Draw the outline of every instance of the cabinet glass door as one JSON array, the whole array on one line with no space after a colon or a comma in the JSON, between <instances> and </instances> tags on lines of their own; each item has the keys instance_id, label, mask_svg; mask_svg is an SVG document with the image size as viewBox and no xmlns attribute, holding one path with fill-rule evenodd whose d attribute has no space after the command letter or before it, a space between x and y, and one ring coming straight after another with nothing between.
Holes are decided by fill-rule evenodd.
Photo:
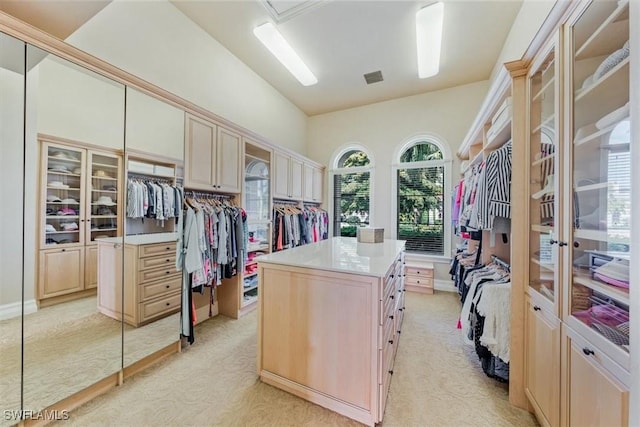
<instances>
[{"instance_id":1,"label":"cabinet glass door","mask_svg":"<svg viewBox=\"0 0 640 427\"><path fill-rule=\"evenodd\" d=\"M119 214L121 210L119 194L121 189L121 158L114 155L90 151L87 172L87 178L89 183L90 205L87 216L88 235L91 243L101 237L115 237L121 235L120 229L121 219Z\"/></svg>"},{"instance_id":2,"label":"cabinet glass door","mask_svg":"<svg viewBox=\"0 0 640 427\"><path fill-rule=\"evenodd\" d=\"M84 184L82 177L84 172L85 150L44 142L43 147L43 163L47 168L41 172L45 175L43 182L44 201L43 244L42 248L54 248L60 245L82 244L84 240L84 231L81 226L85 218L81 208L84 204Z\"/></svg>"},{"instance_id":3,"label":"cabinet glass door","mask_svg":"<svg viewBox=\"0 0 640 427\"><path fill-rule=\"evenodd\" d=\"M631 208L629 86L629 4L625 0L618 2L593 2L584 12L572 28L572 52L573 130L571 183L574 189L571 198L572 246L572 283L569 309L573 324L587 325L585 329L599 334L612 343L628 351L629 347L629 265Z\"/></svg>"},{"instance_id":4,"label":"cabinet glass door","mask_svg":"<svg viewBox=\"0 0 640 427\"><path fill-rule=\"evenodd\" d=\"M530 121L531 125L530 146L530 216L531 222L530 231L530 249L529 284L530 288L541 294L555 304L558 292L557 285L558 248L557 244L558 228L557 190L561 181L555 178L558 174L559 157L556 113L558 109L557 64L554 45L530 76L529 80L530 100Z\"/></svg>"}]
</instances>

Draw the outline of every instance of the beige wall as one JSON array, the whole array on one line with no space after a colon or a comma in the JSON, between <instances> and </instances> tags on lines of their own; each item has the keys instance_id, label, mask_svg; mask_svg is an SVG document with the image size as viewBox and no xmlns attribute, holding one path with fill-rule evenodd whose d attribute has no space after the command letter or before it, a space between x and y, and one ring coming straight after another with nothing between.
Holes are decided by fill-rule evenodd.
<instances>
[{"instance_id":1,"label":"beige wall","mask_svg":"<svg viewBox=\"0 0 640 427\"><path fill-rule=\"evenodd\" d=\"M392 159L397 148L413 136L421 134L429 134L438 136L449 145L451 152L455 153L478 110L488 88L488 80L453 88L316 116L309 118L307 138L308 145L307 152L311 159L330 166L332 155L347 144L356 143L366 147L372 155L376 167L373 173L372 208L371 217L373 225L385 228L385 234L388 238L395 223L392 217L391 202L392 188ZM459 179L459 163L456 158L452 166L453 182ZM330 187L326 181L325 190ZM326 191L326 201L330 194Z\"/></svg>"},{"instance_id":2,"label":"beige wall","mask_svg":"<svg viewBox=\"0 0 640 427\"><path fill-rule=\"evenodd\" d=\"M521 59L523 55L548 15L556 0L524 0L521 8L511 28L495 66L491 74L490 80L492 80L504 63Z\"/></svg>"},{"instance_id":3,"label":"beige wall","mask_svg":"<svg viewBox=\"0 0 640 427\"><path fill-rule=\"evenodd\" d=\"M0 239L2 243L0 247L0 319L21 313L21 308L19 304L22 300L22 198L23 188L22 184L23 170L23 120L22 115L24 80L24 76L0 67L0 139L2 146L0 152L0 181L5 184L0 186L0 219Z\"/></svg>"},{"instance_id":4,"label":"beige wall","mask_svg":"<svg viewBox=\"0 0 640 427\"><path fill-rule=\"evenodd\" d=\"M166 0L136 2L112 2L66 40L70 44L154 84L266 138L272 142L305 154L306 115L203 30L187 18Z\"/></svg>"}]
</instances>

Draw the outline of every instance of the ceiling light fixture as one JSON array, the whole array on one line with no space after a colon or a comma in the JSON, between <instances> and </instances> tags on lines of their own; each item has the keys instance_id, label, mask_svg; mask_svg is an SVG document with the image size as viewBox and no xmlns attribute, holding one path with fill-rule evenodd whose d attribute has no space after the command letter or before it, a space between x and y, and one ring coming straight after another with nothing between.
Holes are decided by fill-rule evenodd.
<instances>
[{"instance_id":1,"label":"ceiling light fixture","mask_svg":"<svg viewBox=\"0 0 640 427\"><path fill-rule=\"evenodd\" d=\"M416 14L416 32L417 42L418 74L419 78L425 78L438 75L441 49L444 7L443 2L437 2L420 9Z\"/></svg>"},{"instance_id":2,"label":"ceiling light fixture","mask_svg":"<svg viewBox=\"0 0 640 427\"><path fill-rule=\"evenodd\" d=\"M318 80L284 38L278 31L272 23L268 22L253 29L254 34L267 48L289 71L295 77L299 80L302 85L307 86L316 84Z\"/></svg>"}]
</instances>

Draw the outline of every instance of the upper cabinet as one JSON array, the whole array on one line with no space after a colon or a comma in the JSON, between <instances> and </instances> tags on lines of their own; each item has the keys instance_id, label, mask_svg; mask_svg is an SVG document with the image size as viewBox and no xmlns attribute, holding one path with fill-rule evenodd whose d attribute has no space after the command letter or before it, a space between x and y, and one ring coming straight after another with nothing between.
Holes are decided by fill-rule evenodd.
<instances>
[{"instance_id":1,"label":"upper cabinet","mask_svg":"<svg viewBox=\"0 0 640 427\"><path fill-rule=\"evenodd\" d=\"M630 278L629 273L632 205L630 149L631 145L630 118L630 87L629 2L624 0L617 2L594 2L576 13L570 23L567 44L569 74L567 84L570 118L567 131L567 144L572 152L568 162L568 187L565 192L567 212L567 235L569 244L568 307L566 323L591 342L598 343L596 350L602 351L627 370L629 369L629 299Z\"/></svg>"},{"instance_id":2,"label":"upper cabinet","mask_svg":"<svg viewBox=\"0 0 640 427\"><path fill-rule=\"evenodd\" d=\"M301 200L303 195L303 162L300 160L282 152L274 151L274 166L275 168L274 181L273 198L288 199Z\"/></svg>"},{"instance_id":3,"label":"upper cabinet","mask_svg":"<svg viewBox=\"0 0 640 427\"><path fill-rule=\"evenodd\" d=\"M309 202L318 203L322 203L323 177L323 169L314 165L305 162L303 165L303 200Z\"/></svg>"},{"instance_id":4,"label":"upper cabinet","mask_svg":"<svg viewBox=\"0 0 640 427\"><path fill-rule=\"evenodd\" d=\"M242 153L241 138L239 134L217 125L191 115L187 114L185 130L186 134L185 143L185 188L214 192L241 193L241 177L240 164Z\"/></svg>"},{"instance_id":5,"label":"upper cabinet","mask_svg":"<svg viewBox=\"0 0 640 427\"><path fill-rule=\"evenodd\" d=\"M542 302L553 316L559 316L558 300L559 264L559 253L557 243L560 225L556 215L561 211L558 207L561 179L554 179L559 176L560 154L558 140L559 136L557 115L559 111L559 81L556 77L560 72L557 57L558 36L556 36L536 58L528 75L529 110L530 118L529 155L530 181L529 214L530 219L529 240L530 251L529 266L529 294L537 294L543 298Z\"/></svg>"}]
</instances>

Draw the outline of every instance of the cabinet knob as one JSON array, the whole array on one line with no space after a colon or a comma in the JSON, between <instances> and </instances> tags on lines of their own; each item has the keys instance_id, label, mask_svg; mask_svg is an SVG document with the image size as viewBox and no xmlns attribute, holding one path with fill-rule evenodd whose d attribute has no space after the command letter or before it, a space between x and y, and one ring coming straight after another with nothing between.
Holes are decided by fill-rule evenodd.
<instances>
[{"instance_id":1,"label":"cabinet knob","mask_svg":"<svg viewBox=\"0 0 640 427\"><path fill-rule=\"evenodd\" d=\"M166 250L171 250L171 248L170 247L166 247Z\"/></svg>"},{"instance_id":2,"label":"cabinet knob","mask_svg":"<svg viewBox=\"0 0 640 427\"><path fill-rule=\"evenodd\" d=\"M398 329L397 334L401 334L401 331L399 330Z\"/></svg>"},{"instance_id":3,"label":"cabinet knob","mask_svg":"<svg viewBox=\"0 0 640 427\"><path fill-rule=\"evenodd\" d=\"M581 245L580 244L578 241L575 241L573 244L574 247L577 248Z\"/></svg>"},{"instance_id":4,"label":"cabinet knob","mask_svg":"<svg viewBox=\"0 0 640 427\"><path fill-rule=\"evenodd\" d=\"M170 287L170 285L166 285L166 288L169 289Z\"/></svg>"},{"instance_id":5,"label":"cabinet knob","mask_svg":"<svg viewBox=\"0 0 640 427\"><path fill-rule=\"evenodd\" d=\"M170 259L166 259L166 262L170 262L171 260Z\"/></svg>"},{"instance_id":6,"label":"cabinet knob","mask_svg":"<svg viewBox=\"0 0 640 427\"><path fill-rule=\"evenodd\" d=\"M416 274L420 274L420 271L416 271Z\"/></svg>"},{"instance_id":7,"label":"cabinet knob","mask_svg":"<svg viewBox=\"0 0 640 427\"><path fill-rule=\"evenodd\" d=\"M403 308L400 308L397 310L402 311L403 311Z\"/></svg>"},{"instance_id":8,"label":"cabinet knob","mask_svg":"<svg viewBox=\"0 0 640 427\"><path fill-rule=\"evenodd\" d=\"M415 282L419 284L421 282L418 280Z\"/></svg>"},{"instance_id":9,"label":"cabinet knob","mask_svg":"<svg viewBox=\"0 0 640 427\"><path fill-rule=\"evenodd\" d=\"M389 344L393 344L395 342L393 340L389 340L388 342Z\"/></svg>"},{"instance_id":10,"label":"cabinet knob","mask_svg":"<svg viewBox=\"0 0 640 427\"><path fill-rule=\"evenodd\" d=\"M551 245L553 245L560 242L556 241L558 240L551 239L550 238L549 243Z\"/></svg>"},{"instance_id":11,"label":"cabinet knob","mask_svg":"<svg viewBox=\"0 0 640 427\"><path fill-rule=\"evenodd\" d=\"M559 241L558 244L560 247L567 246L568 246L568 243L566 242Z\"/></svg>"},{"instance_id":12,"label":"cabinet knob","mask_svg":"<svg viewBox=\"0 0 640 427\"><path fill-rule=\"evenodd\" d=\"M394 275L392 274L388 277L393 278L394 278Z\"/></svg>"},{"instance_id":13,"label":"cabinet knob","mask_svg":"<svg viewBox=\"0 0 640 427\"><path fill-rule=\"evenodd\" d=\"M170 271L166 271L166 274L170 274L171 272Z\"/></svg>"},{"instance_id":14,"label":"cabinet knob","mask_svg":"<svg viewBox=\"0 0 640 427\"><path fill-rule=\"evenodd\" d=\"M583 353L588 356L590 355L594 355L595 354L594 351L586 347L582 349Z\"/></svg>"},{"instance_id":15,"label":"cabinet knob","mask_svg":"<svg viewBox=\"0 0 640 427\"><path fill-rule=\"evenodd\" d=\"M389 370L388 373L392 375L393 375L394 371L393 370Z\"/></svg>"},{"instance_id":16,"label":"cabinet knob","mask_svg":"<svg viewBox=\"0 0 640 427\"><path fill-rule=\"evenodd\" d=\"M167 301L166 306L170 306L170 303L168 302Z\"/></svg>"},{"instance_id":17,"label":"cabinet knob","mask_svg":"<svg viewBox=\"0 0 640 427\"><path fill-rule=\"evenodd\" d=\"M394 319L394 316L392 315L389 316L390 319Z\"/></svg>"},{"instance_id":18,"label":"cabinet knob","mask_svg":"<svg viewBox=\"0 0 640 427\"><path fill-rule=\"evenodd\" d=\"M66 252L66 249L62 249L62 252Z\"/></svg>"},{"instance_id":19,"label":"cabinet knob","mask_svg":"<svg viewBox=\"0 0 640 427\"><path fill-rule=\"evenodd\" d=\"M542 309L538 306L533 306L534 311L539 311Z\"/></svg>"}]
</instances>

